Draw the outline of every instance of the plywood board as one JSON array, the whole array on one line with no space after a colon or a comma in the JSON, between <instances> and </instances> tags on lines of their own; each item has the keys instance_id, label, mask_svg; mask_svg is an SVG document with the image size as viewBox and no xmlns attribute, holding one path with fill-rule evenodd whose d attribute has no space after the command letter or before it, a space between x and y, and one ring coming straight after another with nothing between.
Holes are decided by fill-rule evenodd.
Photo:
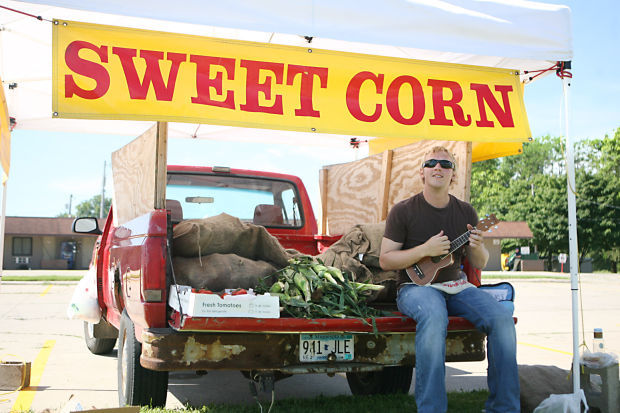
<instances>
[{"instance_id":1,"label":"plywood board","mask_svg":"<svg viewBox=\"0 0 620 413\"><path fill-rule=\"evenodd\" d=\"M165 125L157 124L128 144L116 151L112 155L113 189L114 226L118 226L157 208L162 208L165 202L166 132Z\"/></svg>"},{"instance_id":2,"label":"plywood board","mask_svg":"<svg viewBox=\"0 0 620 413\"><path fill-rule=\"evenodd\" d=\"M388 213L389 205L388 203L391 184L391 178L393 155L393 150L387 150L383 152L382 159L381 175L379 185L379 212L378 220L381 221L386 219Z\"/></svg>"},{"instance_id":3,"label":"plywood board","mask_svg":"<svg viewBox=\"0 0 620 413\"><path fill-rule=\"evenodd\" d=\"M390 208L396 203L421 191L423 187L420 174L420 169L425 153L435 146L444 146L454 154L457 162L456 180L450 191L455 197L469 201L469 186L471 170L471 143L452 141L422 141L374 155L351 163L326 166L321 173L322 227L324 233L339 234L346 232L352 225L379 222L385 219Z\"/></svg>"},{"instance_id":4,"label":"plywood board","mask_svg":"<svg viewBox=\"0 0 620 413\"><path fill-rule=\"evenodd\" d=\"M322 168L319 172L319 181L321 200L321 220L320 224L321 230L321 234L328 234L327 227L327 192L328 172L328 168Z\"/></svg>"},{"instance_id":5,"label":"plywood board","mask_svg":"<svg viewBox=\"0 0 620 413\"><path fill-rule=\"evenodd\" d=\"M157 135L155 169L155 186L154 207L157 209L161 209L165 208L167 173L167 146L168 126L168 122L157 122Z\"/></svg>"},{"instance_id":6,"label":"plywood board","mask_svg":"<svg viewBox=\"0 0 620 413\"><path fill-rule=\"evenodd\" d=\"M327 227L330 234L341 234L354 223L377 222L378 214L379 179L381 172L381 165L382 155L378 154L350 163L334 165L327 167L327 194L324 209L327 213Z\"/></svg>"}]
</instances>

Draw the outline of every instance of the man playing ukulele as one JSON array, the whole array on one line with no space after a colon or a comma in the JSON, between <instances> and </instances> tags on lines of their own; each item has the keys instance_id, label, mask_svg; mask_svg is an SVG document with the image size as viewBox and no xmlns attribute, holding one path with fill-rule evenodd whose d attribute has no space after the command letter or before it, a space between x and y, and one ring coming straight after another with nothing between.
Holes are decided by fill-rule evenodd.
<instances>
[{"instance_id":1,"label":"man playing ukulele","mask_svg":"<svg viewBox=\"0 0 620 413\"><path fill-rule=\"evenodd\" d=\"M450 242L469 230L469 243L452 253L453 263L440 268L431 283L423 286L406 282L399 286L397 301L399 311L415 320L417 324L415 340L416 364L415 397L419 413L442 413L447 411L447 400L445 382L445 359L448 316L460 316L468 320L487 335L488 373L487 381L490 394L485 406L487 413L520 413L520 400L519 380L516 359L516 335L512 314L489 294L468 283L460 269L462 260L465 255L471 265L480 269L485 267L489 254L483 243L482 232L474 228L478 221L477 214L472 206L449 194L449 189L455 178L455 158L445 147L434 147L425 155L420 174L424 186L422 192L393 206L387 218L385 232L381 247L380 264L384 270L404 270L429 257L444 256L450 252Z\"/></svg>"}]
</instances>

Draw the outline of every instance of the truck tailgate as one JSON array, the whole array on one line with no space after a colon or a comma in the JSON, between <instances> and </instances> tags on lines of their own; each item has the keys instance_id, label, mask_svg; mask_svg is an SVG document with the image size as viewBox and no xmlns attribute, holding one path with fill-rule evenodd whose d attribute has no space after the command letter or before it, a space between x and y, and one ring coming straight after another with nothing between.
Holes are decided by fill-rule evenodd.
<instances>
[{"instance_id":1,"label":"truck tailgate","mask_svg":"<svg viewBox=\"0 0 620 413\"><path fill-rule=\"evenodd\" d=\"M149 369L166 371L183 370L252 370L279 371L286 374L309 373L359 372L377 370L386 366L415 365L415 321L396 313L392 316L375 318L376 334L373 330L373 320L345 319L300 319L294 318L262 319L256 318L180 317L179 312L173 311L167 329L148 329L143 332L141 364ZM479 361L485 359L484 335L463 318L451 317L446 345L446 361ZM306 362L301 355L303 344L308 334L324 333L336 338L345 337L352 343L350 360L340 360L335 356L326 360Z\"/></svg>"},{"instance_id":2,"label":"truck tailgate","mask_svg":"<svg viewBox=\"0 0 620 413\"><path fill-rule=\"evenodd\" d=\"M227 332L267 332L271 333L308 332L316 333L321 332L344 332L373 333L373 319L343 318L328 318L312 319L285 317L272 319L260 318L230 317L195 317L183 316L177 311L173 311L169 323L172 328L178 331ZM415 333L415 321L395 311L393 316L375 318L374 322L377 332L402 333ZM449 317L448 331L476 330L474 326L468 321L460 317Z\"/></svg>"}]
</instances>

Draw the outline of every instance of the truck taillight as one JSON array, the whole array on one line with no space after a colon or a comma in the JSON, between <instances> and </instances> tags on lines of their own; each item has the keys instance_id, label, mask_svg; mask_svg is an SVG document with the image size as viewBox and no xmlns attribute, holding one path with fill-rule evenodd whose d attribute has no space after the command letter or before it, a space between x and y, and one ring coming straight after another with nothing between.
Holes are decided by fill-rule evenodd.
<instances>
[{"instance_id":1,"label":"truck taillight","mask_svg":"<svg viewBox=\"0 0 620 413\"><path fill-rule=\"evenodd\" d=\"M142 297L145 302L160 302L165 299L166 271L166 250L165 239L162 237L147 237L142 248L142 264L141 291Z\"/></svg>"}]
</instances>

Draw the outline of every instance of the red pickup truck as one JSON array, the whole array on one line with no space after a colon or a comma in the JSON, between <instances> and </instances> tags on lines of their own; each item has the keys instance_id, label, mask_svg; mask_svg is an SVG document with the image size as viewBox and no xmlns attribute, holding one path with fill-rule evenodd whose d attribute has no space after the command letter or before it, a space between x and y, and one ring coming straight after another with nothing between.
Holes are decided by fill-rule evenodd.
<instances>
[{"instance_id":1,"label":"red pickup truck","mask_svg":"<svg viewBox=\"0 0 620 413\"><path fill-rule=\"evenodd\" d=\"M180 313L168 304L170 287L174 284L171 260L173 226L182 220L200 218L225 212L246 222L261 224L286 248L291 248L315 256L340 237L318 235L316 220L308 194L300 178L291 175L216 167L168 166L165 208L153 211L115 227L111 210L102 231L94 218L78 218L74 223L74 232L100 234L93 255L92 265L96 265L98 298L102 313L102 321L95 325L85 322L85 341L90 351L96 354L110 353L118 340L118 392L120 405L165 406L169 371L238 370L265 388L272 388L275 381L293 374L345 372L352 394L407 392L410 386L415 359L415 322L397 312L394 303L372 303L394 312L389 316L376 318L374 332L372 324L356 318L299 319L295 318L191 317ZM448 361L470 361L485 359L484 336L463 318L452 318L449 325L446 357ZM328 349L329 354L319 357L320 349Z\"/></svg>"}]
</instances>

